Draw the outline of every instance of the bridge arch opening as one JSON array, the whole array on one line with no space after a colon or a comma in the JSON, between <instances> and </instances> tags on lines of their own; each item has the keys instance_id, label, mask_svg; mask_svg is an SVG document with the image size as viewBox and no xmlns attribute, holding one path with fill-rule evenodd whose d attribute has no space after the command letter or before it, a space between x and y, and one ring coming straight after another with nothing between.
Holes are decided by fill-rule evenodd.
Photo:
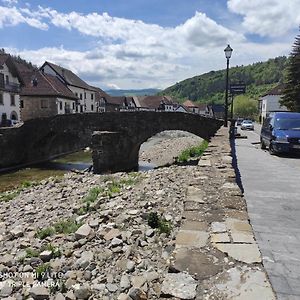
<instances>
[{"instance_id":1,"label":"bridge arch opening","mask_svg":"<svg viewBox=\"0 0 300 300\"><path fill-rule=\"evenodd\" d=\"M142 170L149 168L149 169L157 167L170 165L174 163L177 157L185 150L191 147L196 146L202 143L203 139L196 135L187 131L177 130L165 130L167 131L162 131L154 135L141 144L139 150L139 164Z\"/></svg>"}]
</instances>

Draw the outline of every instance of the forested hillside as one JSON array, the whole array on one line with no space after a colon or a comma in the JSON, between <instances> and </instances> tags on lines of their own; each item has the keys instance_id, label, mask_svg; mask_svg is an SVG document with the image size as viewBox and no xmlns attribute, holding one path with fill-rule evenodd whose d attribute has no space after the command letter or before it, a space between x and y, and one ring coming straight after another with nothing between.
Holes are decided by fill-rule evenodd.
<instances>
[{"instance_id":1,"label":"forested hillside","mask_svg":"<svg viewBox=\"0 0 300 300\"><path fill-rule=\"evenodd\" d=\"M284 72L288 59L284 56L271 59L265 62L260 62L245 66L238 66L230 68L230 82L234 83L240 81L245 81L247 88L247 95L249 98L256 99L279 82L279 81L283 80ZM224 100L226 70L220 70L218 71L214 71L190 78L180 82L162 91L160 94L165 95L171 95L180 100L190 99L190 100L209 103L222 103Z\"/></svg>"}]
</instances>

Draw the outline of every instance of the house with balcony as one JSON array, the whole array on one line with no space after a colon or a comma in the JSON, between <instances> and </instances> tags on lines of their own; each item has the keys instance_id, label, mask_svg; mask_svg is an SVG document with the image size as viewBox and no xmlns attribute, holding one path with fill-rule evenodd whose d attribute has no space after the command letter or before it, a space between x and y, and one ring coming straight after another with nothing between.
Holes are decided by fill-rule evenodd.
<instances>
[{"instance_id":1,"label":"house with balcony","mask_svg":"<svg viewBox=\"0 0 300 300\"><path fill-rule=\"evenodd\" d=\"M9 126L13 123L20 122L20 86L21 80L10 55L2 53L0 53L0 122L1 126Z\"/></svg>"},{"instance_id":2,"label":"house with balcony","mask_svg":"<svg viewBox=\"0 0 300 300\"><path fill-rule=\"evenodd\" d=\"M96 99L96 92L97 92L95 88L89 85L70 70L55 64L54 64L47 61L40 67L40 71L45 74L56 76L67 88L73 92L73 93L78 99L75 110L79 113L86 112L97 112Z\"/></svg>"}]
</instances>

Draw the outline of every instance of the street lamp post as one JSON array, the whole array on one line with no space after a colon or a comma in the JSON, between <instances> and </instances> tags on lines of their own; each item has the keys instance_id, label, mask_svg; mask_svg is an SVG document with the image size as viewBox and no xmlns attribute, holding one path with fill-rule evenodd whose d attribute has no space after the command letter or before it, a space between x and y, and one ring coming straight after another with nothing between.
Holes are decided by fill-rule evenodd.
<instances>
[{"instance_id":1,"label":"street lamp post","mask_svg":"<svg viewBox=\"0 0 300 300\"><path fill-rule=\"evenodd\" d=\"M229 60L232 54L233 50L230 46L229 43L226 48L224 50L226 59L227 59L226 77L226 83L225 100L225 106L224 123L224 127L227 127L228 117L228 97L229 79Z\"/></svg>"}]
</instances>

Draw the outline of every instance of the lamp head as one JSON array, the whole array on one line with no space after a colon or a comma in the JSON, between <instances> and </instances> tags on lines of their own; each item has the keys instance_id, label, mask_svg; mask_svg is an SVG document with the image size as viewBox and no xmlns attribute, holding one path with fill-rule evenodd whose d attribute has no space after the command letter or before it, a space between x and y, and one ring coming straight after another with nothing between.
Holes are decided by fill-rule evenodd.
<instances>
[{"instance_id":1,"label":"lamp head","mask_svg":"<svg viewBox=\"0 0 300 300\"><path fill-rule=\"evenodd\" d=\"M224 48L225 56L228 60L231 56L233 51L234 50L230 47L229 43L225 49Z\"/></svg>"}]
</instances>

